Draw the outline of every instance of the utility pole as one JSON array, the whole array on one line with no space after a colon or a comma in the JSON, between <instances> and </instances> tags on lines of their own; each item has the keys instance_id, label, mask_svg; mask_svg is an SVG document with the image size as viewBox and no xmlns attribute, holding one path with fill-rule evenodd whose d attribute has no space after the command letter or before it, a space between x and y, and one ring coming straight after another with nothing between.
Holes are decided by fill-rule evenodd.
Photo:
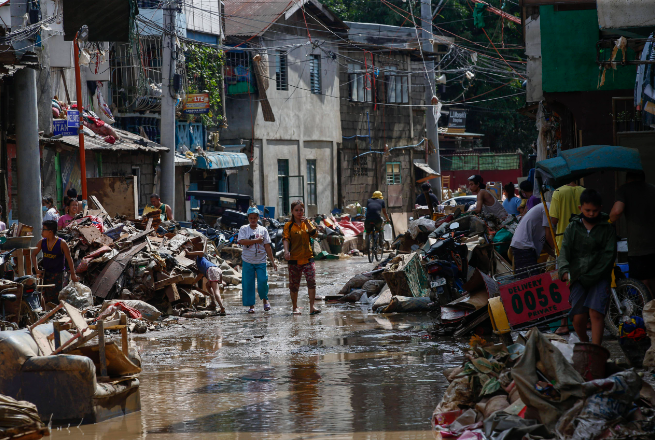
<instances>
[{"instance_id":1,"label":"utility pole","mask_svg":"<svg viewBox=\"0 0 655 440\"><path fill-rule=\"evenodd\" d=\"M162 72L161 127L161 144L170 150L161 154L161 175L160 184L162 201L170 206L174 216L175 214L175 107L177 101L173 85L175 74L176 57L173 56L176 49L176 24L177 0L172 0L165 3L163 11L163 26L165 31L162 36L163 51Z\"/></svg>"},{"instance_id":2,"label":"utility pole","mask_svg":"<svg viewBox=\"0 0 655 440\"><path fill-rule=\"evenodd\" d=\"M31 244L35 245L40 238L42 229L40 147L39 143L37 91L36 80L36 70L25 66L14 74L15 86L13 92L15 96L15 123L16 139L17 187L21 190L18 202L18 218L21 223L33 226L33 239ZM24 17L27 12L27 0L17 0L10 3L12 30L20 29L24 24ZM28 41L21 41L13 47L16 51L32 44Z\"/></svg>"},{"instance_id":3,"label":"utility pole","mask_svg":"<svg viewBox=\"0 0 655 440\"><path fill-rule=\"evenodd\" d=\"M431 0L420 0L421 4L422 51L427 75L427 82L425 90L426 112L426 137L431 141L435 148L436 152L428 156L428 165L437 172L441 173L439 150L438 129L437 122L432 104L432 97L436 95L436 90L434 68L434 61L425 59L433 53L433 47L430 41L433 29L432 24L432 19ZM434 191L441 202L442 199L441 182L441 178L436 178L431 181Z\"/></svg>"}]
</instances>

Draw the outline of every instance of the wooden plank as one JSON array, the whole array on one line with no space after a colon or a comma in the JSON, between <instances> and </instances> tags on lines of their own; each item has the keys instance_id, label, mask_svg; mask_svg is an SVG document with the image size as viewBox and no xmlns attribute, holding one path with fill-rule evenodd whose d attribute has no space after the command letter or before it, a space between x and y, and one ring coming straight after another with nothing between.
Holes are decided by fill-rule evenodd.
<instances>
[{"instance_id":1,"label":"wooden plank","mask_svg":"<svg viewBox=\"0 0 655 440\"><path fill-rule=\"evenodd\" d=\"M35 329L32 329L31 332L32 336L36 343L42 356L47 356L51 355L54 349L50 343L46 335Z\"/></svg>"},{"instance_id":2,"label":"wooden plank","mask_svg":"<svg viewBox=\"0 0 655 440\"><path fill-rule=\"evenodd\" d=\"M80 333L84 333L89 327L85 319L79 310L73 306L63 301L63 306L65 310L70 317L72 322Z\"/></svg>"},{"instance_id":3,"label":"wooden plank","mask_svg":"<svg viewBox=\"0 0 655 440\"><path fill-rule=\"evenodd\" d=\"M165 289L165 293L170 303L181 300L180 299L180 295L177 288L176 284L170 284L172 285L166 287Z\"/></svg>"},{"instance_id":4,"label":"wooden plank","mask_svg":"<svg viewBox=\"0 0 655 440\"><path fill-rule=\"evenodd\" d=\"M184 276L180 274L176 275L162 280L155 283L155 290L160 290L170 285L181 282L184 278Z\"/></svg>"},{"instance_id":5,"label":"wooden plank","mask_svg":"<svg viewBox=\"0 0 655 440\"><path fill-rule=\"evenodd\" d=\"M108 263L97 278L92 288L94 295L101 298L105 298L125 269L131 260L135 255L146 247L146 243L144 242L135 246L128 251L118 255L115 259Z\"/></svg>"},{"instance_id":6,"label":"wooden plank","mask_svg":"<svg viewBox=\"0 0 655 440\"><path fill-rule=\"evenodd\" d=\"M107 370L106 347L105 345L104 324L103 320L99 320L97 324L98 337L99 343L99 358L101 369L100 380L108 378Z\"/></svg>"},{"instance_id":7,"label":"wooden plank","mask_svg":"<svg viewBox=\"0 0 655 440\"><path fill-rule=\"evenodd\" d=\"M136 201L134 195L134 182L135 176L109 177L87 178L87 189L88 193L93 194L100 203L104 210L111 216L118 214L130 217L134 216Z\"/></svg>"},{"instance_id":8,"label":"wooden plank","mask_svg":"<svg viewBox=\"0 0 655 440\"><path fill-rule=\"evenodd\" d=\"M89 244L97 243L97 244L110 246L114 242L111 238L101 233L96 227L92 226L86 226L84 227L80 227L79 230L80 233Z\"/></svg>"}]
</instances>

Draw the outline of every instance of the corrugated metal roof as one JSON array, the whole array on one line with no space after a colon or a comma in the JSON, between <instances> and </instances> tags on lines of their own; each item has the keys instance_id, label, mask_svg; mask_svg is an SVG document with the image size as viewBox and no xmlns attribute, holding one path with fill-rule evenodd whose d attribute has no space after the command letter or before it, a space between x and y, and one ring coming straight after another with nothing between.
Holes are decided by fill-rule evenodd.
<instances>
[{"instance_id":1,"label":"corrugated metal roof","mask_svg":"<svg viewBox=\"0 0 655 440\"><path fill-rule=\"evenodd\" d=\"M168 148L127 131L119 129L114 127L114 129L121 139L112 144L105 142L103 137L90 133L90 130L85 129L84 144L85 150L100 151L122 151L145 152L155 153L168 151ZM58 139L42 138L41 140L45 142L59 142L74 147L79 148L79 140L78 136L64 136Z\"/></svg>"},{"instance_id":2,"label":"corrugated metal roof","mask_svg":"<svg viewBox=\"0 0 655 440\"><path fill-rule=\"evenodd\" d=\"M259 35L269 28L287 9L293 5L294 0L225 0L225 35L230 36L248 36Z\"/></svg>"}]
</instances>

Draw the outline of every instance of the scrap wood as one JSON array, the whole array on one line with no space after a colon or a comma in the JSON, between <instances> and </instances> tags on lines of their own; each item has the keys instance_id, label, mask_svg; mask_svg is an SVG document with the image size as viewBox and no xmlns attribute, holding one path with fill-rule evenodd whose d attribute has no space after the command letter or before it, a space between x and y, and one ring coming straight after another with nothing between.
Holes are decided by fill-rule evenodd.
<instances>
[{"instance_id":1,"label":"scrap wood","mask_svg":"<svg viewBox=\"0 0 655 440\"><path fill-rule=\"evenodd\" d=\"M144 242L119 255L115 259L106 265L100 274L96 279L92 289L93 294L101 298L105 298L123 272L126 268L128 264L135 255L146 247L146 243Z\"/></svg>"},{"instance_id":2,"label":"scrap wood","mask_svg":"<svg viewBox=\"0 0 655 440\"><path fill-rule=\"evenodd\" d=\"M181 300L180 299L180 295L178 291L177 287L175 283L165 287L165 293L170 303Z\"/></svg>"},{"instance_id":3,"label":"scrap wood","mask_svg":"<svg viewBox=\"0 0 655 440\"><path fill-rule=\"evenodd\" d=\"M83 226L78 229L79 232L86 241L87 243L91 244L95 243L106 246L113 244L113 240L109 237L100 232L96 227L90 226Z\"/></svg>"},{"instance_id":4,"label":"scrap wood","mask_svg":"<svg viewBox=\"0 0 655 440\"><path fill-rule=\"evenodd\" d=\"M182 281L185 278L181 275L175 275L159 281L155 282L155 290L160 290L165 288L168 286Z\"/></svg>"}]
</instances>

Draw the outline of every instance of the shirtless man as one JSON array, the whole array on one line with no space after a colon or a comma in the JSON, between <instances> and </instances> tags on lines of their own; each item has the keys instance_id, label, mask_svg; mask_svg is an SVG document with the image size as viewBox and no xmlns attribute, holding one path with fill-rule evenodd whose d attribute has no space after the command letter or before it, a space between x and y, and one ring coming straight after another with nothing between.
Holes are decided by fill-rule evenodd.
<instances>
[{"instance_id":1,"label":"shirtless man","mask_svg":"<svg viewBox=\"0 0 655 440\"><path fill-rule=\"evenodd\" d=\"M478 214L482 213L487 214L492 214L501 220L505 220L509 214L507 212L503 207L501 203L490 193L486 189L482 176L478 175L473 175L468 180L469 188L474 195L477 195L477 199L476 206L473 211L474 213Z\"/></svg>"}]
</instances>

